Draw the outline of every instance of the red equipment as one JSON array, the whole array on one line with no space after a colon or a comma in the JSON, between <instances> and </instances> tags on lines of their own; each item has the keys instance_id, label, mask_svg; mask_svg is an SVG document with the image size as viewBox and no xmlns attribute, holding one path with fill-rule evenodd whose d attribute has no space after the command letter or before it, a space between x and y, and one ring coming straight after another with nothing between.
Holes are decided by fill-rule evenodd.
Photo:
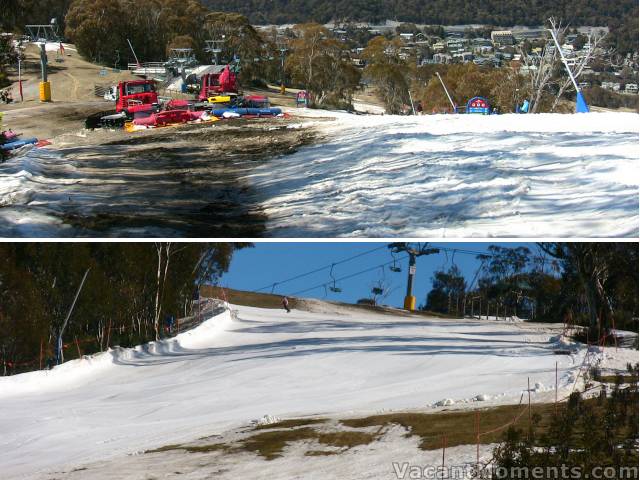
<instances>
[{"instance_id":1,"label":"red equipment","mask_svg":"<svg viewBox=\"0 0 640 480\"><path fill-rule=\"evenodd\" d=\"M219 95L226 93L237 93L236 75L230 68L228 64L221 73L207 73L202 75L200 85L200 92L198 96L198 101L206 101L209 97Z\"/></svg>"},{"instance_id":2,"label":"red equipment","mask_svg":"<svg viewBox=\"0 0 640 480\"><path fill-rule=\"evenodd\" d=\"M155 90L154 82L151 80L135 80L131 81L125 81L119 82L117 87L116 112L124 112L128 115L132 115L137 112L146 111L150 111L153 105L158 103L158 96Z\"/></svg>"},{"instance_id":3,"label":"red equipment","mask_svg":"<svg viewBox=\"0 0 640 480\"><path fill-rule=\"evenodd\" d=\"M184 123L199 119L204 113L204 111L191 111L179 109L177 110L167 110L156 113L153 113L149 116L145 118L138 118L133 120L134 125L155 126L165 126L171 124Z\"/></svg>"}]
</instances>

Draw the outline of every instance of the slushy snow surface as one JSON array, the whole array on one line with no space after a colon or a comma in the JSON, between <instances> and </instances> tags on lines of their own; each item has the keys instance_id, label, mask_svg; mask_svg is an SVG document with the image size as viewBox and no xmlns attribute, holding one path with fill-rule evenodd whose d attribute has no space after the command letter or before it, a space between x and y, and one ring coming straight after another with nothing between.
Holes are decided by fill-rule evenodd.
<instances>
[{"instance_id":1,"label":"slushy snow surface","mask_svg":"<svg viewBox=\"0 0 640 480\"><path fill-rule=\"evenodd\" d=\"M315 125L320 134L317 144L300 148L297 152L258 162L247 161L238 168L238 182L250 186L241 203L258 207L267 217L265 236L278 237L537 237L638 237L639 116L631 113L558 114L477 116L473 115L447 115L403 116L359 115L319 110L289 109L295 115L302 117L301 126ZM130 162L101 164L103 145L87 159L64 156L54 150L33 149L0 165L0 232L5 236L102 236L106 233L67 223L69 216L82 219L120 211L127 204L141 210L144 226L115 225L105 232L111 236L175 236L189 233L168 229L166 220L175 225L193 205L206 204L210 195L217 196L216 189L180 188L168 198L164 179L154 183L147 179L162 179L177 167L169 157L149 166L141 156L140 165L135 162L135 149L121 148ZM205 184L207 176L196 153L188 160L194 162L194 175ZM112 168L118 174L101 183L103 168ZM205 151L206 162L216 162Z\"/></svg>"},{"instance_id":2,"label":"slushy snow surface","mask_svg":"<svg viewBox=\"0 0 640 480\"><path fill-rule=\"evenodd\" d=\"M530 376L534 401L547 401L553 397L555 362L559 362L561 393L570 391L587 350L576 345L560 342L556 332L549 325L468 320L447 320L400 314L384 314L323 304L315 313L295 310L286 315L285 311L232 306L233 312L226 311L177 337L129 349L119 349L69 362L51 370L0 378L0 465L3 479L44 478L47 473L64 471L91 462L105 461L152 448L189 441L274 418L286 419L304 415L353 416L403 409L432 410L438 402L460 407L518 402ZM637 357L637 351L619 351L615 354L621 365Z\"/></svg>"},{"instance_id":3,"label":"slushy snow surface","mask_svg":"<svg viewBox=\"0 0 640 480\"><path fill-rule=\"evenodd\" d=\"M267 234L271 236L456 237L587 237L638 236L639 149L638 144L639 116L632 113L557 114L476 116L472 115L383 116L350 114L307 110L299 115L335 117L335 121L318 123L326 138L319 143L261 165L250 174L251 183L262 196L261 202L269 218Z\"/></svg>"}]
</instances>

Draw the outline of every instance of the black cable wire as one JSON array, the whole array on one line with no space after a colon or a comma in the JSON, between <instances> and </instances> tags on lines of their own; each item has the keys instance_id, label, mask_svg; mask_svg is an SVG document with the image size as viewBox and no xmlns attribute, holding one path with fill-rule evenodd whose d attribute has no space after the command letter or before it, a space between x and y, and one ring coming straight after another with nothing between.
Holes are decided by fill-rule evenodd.
<instances>
[{"instance_id":1,"label":"black cable wire","mask_svg":"<svg viewBox=\"0 0 640 480\"><path fill-rule=\"evenodd\" d=\"M281 285L331 268L369 254L379 250L387 248L386 244L333 263L332 263L305 273L303 273L287 279L269 284L255 291L258 292L270 288L274 291L276 285ZM410 257L406 255L398 257L390 261L337 279L322 283L312 287L295 292L289 295L296 295L320 288L363 274L394 263L400 260ZM482 261L480 266L474 278L474 282L480 270L488 258L493 258L499 255L486 252L464 249L447 247L429 244L430 247L439 249L445 252L451 252L486 257ZM547 259L543 257L534 257L534 259L546 263L553 263L553 259Z\"/></svg>"},{"instance_id":2,"label":"black cable wire","mask_svg":"<svg viewBox=\"0 0 640 480\"><path fill-rule=\"evenodd\" d=\"M456 248L444 247L436 245L430 244L430 247L439 249L446 252L455 252L470 255L483 256L492 258L500 255L484 252L478 251ZM533 256L531 260L541 261L544 263L553 263L555 259L548 259L544 257L540 256Z\"/></svg>"},{"instance_id":3,"label":"black cable wire","mask_svg":"<svg viewBox=\"0 0 640 480\"><path fill-rule=\"evenodd\" d=\"M335 279L335 282L343 281L380 268L394 263L394 259L392 260L358 272L339 278ZM334 281L328 281L330 282L325 282L312 287L295 292L289 295L293 296L323 287L334 283ZM409 257L408 255L399 257L400 261ZM395 261L399 259L397 257Z\"/></svg>"},{"instance_id":4,"label":"black cable wire","mask_svg":"<svg viewBox=\"0 0 640 480\"><path fill-rule=\"evenodd\" d=\"M324 266L308 272L300 274L295 276L278 282L271 283L254 291L258 292L279 285L311 275L322 271L331 268L333 264L333 266L339 265L369 254L382 249L386 249L387 245L385 244L383 245L342 260L328 264Z\"/></svg>"}]
</instances>

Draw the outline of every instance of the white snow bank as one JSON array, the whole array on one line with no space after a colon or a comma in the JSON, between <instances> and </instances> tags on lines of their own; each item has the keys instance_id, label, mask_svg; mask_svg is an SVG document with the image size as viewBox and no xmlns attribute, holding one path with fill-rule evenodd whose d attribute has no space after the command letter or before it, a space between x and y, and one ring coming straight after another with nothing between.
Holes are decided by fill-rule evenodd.
<instances>
[{"instance_id":1,"label":"white snow bank","mask_svg":"<svg viewBox=\"0 0 640 480\"><path fill-rule=\"evenodd\" d=\"M131 348L115 347L104 352L68 361L49 370L36 371L8 377L0 377L0 399L31 394L49 394L53 392L62 392L74 388L85 387L98 380L117 365L137 361L144 362L156 356L168 355L182 349L204 348L213 344L218 333L228 327L231 322L231 311L227 310L222 313L204 322L192 330L179 334L175 337L158 341L151 342Z\"/></svg>"}]
</instances>

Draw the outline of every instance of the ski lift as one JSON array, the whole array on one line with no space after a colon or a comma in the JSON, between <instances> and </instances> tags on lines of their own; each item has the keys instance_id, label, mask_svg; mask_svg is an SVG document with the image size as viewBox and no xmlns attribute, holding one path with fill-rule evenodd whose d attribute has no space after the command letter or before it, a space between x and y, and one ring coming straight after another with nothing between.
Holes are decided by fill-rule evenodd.
<instances>
[{"instance_id":1,"label":"ski lift","mask_svg":"<svg viewBox=\"0 0 640 480\"><path fill-rule=\"evenodd\" d=\"M371 292L374 295L382 295L384 292L384 288L383 288L385 280L385 271L384 266L381 266L381 277L379 283L377 284L381 285L377 287L375 286L372 287Z\"/></svg>"},{"instance_id":2,"label":"ski lift","mask_svg":"<svg viewBox=\"0 0 640 480\"><path fill-rule=\"evenodd\" d=\"M336 281L335 277L333 273L333 269L335 265L336 264L332 264L331 266L330 275L331 279L332 277L332 284L333 285L329 286L329 290L335 293L341 293L342 289L336 286Z\"/></svg>"},{"instance_id":3,"label":"ski lift","mask_svg":"<svg viewBox=\"0 0 640 480\"><path fill-rule=\"evenodd\" d=\"M393 260L393 265L389 266L389 270L395 273L399 273L402 272L402 268L398 265L396 263L396 256L395 256L392 251L391 253Z\"/></svg>"}]
</instances>

